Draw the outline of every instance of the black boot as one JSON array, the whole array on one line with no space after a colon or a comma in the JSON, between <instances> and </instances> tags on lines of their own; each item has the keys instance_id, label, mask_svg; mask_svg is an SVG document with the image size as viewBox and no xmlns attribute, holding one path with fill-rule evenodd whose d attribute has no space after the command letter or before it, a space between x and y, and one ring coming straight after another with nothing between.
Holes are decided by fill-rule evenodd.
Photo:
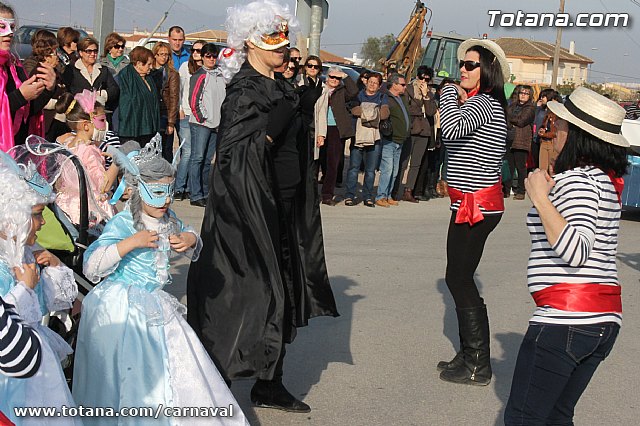
<instances>
[{"instance_id":1,"label":"black boot","mask_svg":"<svg viewBox=\"0 0 640 426\"><path fill-rule=\"evenodd\" d=\"M433 198L443 198L437 193L436 189L437 183L437 173L435 172L431 172L428 174L427 181L427 188L425 192L428 191L429 195Z\"/></svg>"},{"instance_id":2,"label":"black boot","mask_svg":"<svg viewBox=\"0 0 640 426\"><path fill-rule=\"evenodd\" d=\"M306 413L312 411L308 405L294 397L284 386L281 378L275 378L272 380L262 380L258 379L251 390L250 397L252 403L258 407L279 409L287 412Z\"/></svg>"},{"instance_id":3,"label":"black boot","mask_svg":"<svg viewBox=\"0 0 640 426\"><path fill-rule=\"evenodd\" d=\"M271 380L264 380L258 379L251 390L250 397L251 401L255 406L265 408L273 408L289 412L302 413L307 413L312 411L308 405L294 397L284 386L282 382L283 372L283 363L286 352L286 348L283 343L279 358L274 371L274 378Z\"/></svg>"},{"instance_id":4,"label":"black boot","mask_svg":"<svg viewBox=\"0 0 640 426\"><path fill-rule=\"evenodd\" d=\"M490 383L492 376L492 372L490 363L489 330L489 326L486 306L457 309L459 321L459 326L460 336L462 340L462 361L456 368L443 370L440 375L440 379L446 381L455 383L485 386Z\"/></svg>"},{"instance_id":5,"label":"black boot","mask_svg":"<svg viewBox=\"0 0 640 426\"><path fill-rule=\"evenodd\" d=\"M463 347L464 349L462 337L459 332L459 338L460 344L459 349L454 358L450 361L442 361L438 362L437 367L437 371L449 370L453 370L459 367L463 362ZM461 310L456 308L457 319L459 325L463 321L462 317Z\"/></svg>"}]
</instances>

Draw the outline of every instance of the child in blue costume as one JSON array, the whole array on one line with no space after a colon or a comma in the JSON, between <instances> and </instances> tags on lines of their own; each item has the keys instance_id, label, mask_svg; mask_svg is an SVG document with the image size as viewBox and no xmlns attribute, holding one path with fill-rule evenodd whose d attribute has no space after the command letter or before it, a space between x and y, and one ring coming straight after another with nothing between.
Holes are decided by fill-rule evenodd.
<instances>
[{"instance_id":1,"label":"child in blue costume","mask_svg":"<svg viewBox=\"0 0 640 426\"><path fill-rule=\"evenodd\" d=\"M151 407L154 411L161 407L167 410L183 407L208 407L208 417L173 417L161 408L159 419L118 417L117 424L153 425L200 424L247 424L241 409L195 334L183 318L187 308L162 288L171 282L169 263L173 254L180 253L193 260L197 259L202 243L196 232L179 220L169 207L173 197L175 168L161 157L161 139L156 137L140 151L131 151L128 156L113 150L114 160L125 169L124 181L130 196L126 208L109 221L100 237L85 251L84 272L87 278L98 284L84 299L75 357L73 392L78 403L86 407L112 407L116 410L126 407ZM86 418L86 424L116 424L115 418ZM122 185L113 197L118 200L123 191ZM132 142L127 142L122 149L129 150ZM211 415L217 406L218 416Z\"/></svg>"},{"instance_id":2,"label":"child in blue costume","mask_svg":"<svg viewBox=\"0 0 640 426\"><path fill-rule=\"evenodd\" d=\"M31 378L21 379L0 375L0 411L17 425L81 425L80 419L57 417L17 417L14 411L15 407L55 407L60 413L62 406L71 407L75 406L60 364L73 350L58 334L41 324L42 317L48 312L69 309L77 295L77 288L72 271L61 263L59 259L36 244L36 234L45 222L42 216L45 205L53 201L55 196L50 185L36 170L33 164L19 165L6 153L0 151L0 241L0 293L6 302L12 304L22 320L37 331L41 341L42 359L40 368Z\"/></svg>"}]
</instances>

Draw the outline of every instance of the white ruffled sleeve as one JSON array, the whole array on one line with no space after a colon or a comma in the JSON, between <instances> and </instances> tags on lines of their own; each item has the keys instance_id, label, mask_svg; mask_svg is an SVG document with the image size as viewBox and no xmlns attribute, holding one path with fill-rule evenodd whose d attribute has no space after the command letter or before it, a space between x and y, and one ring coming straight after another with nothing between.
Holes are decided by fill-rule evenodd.
<instances>
[{"instance_id":1,"label":"white ruffled sleeve","mask_svg":"<svg viewBox=\"0 0 640 426\"><path fill-rule=\"evenodd\" d=\"M41 273L41 283L43 289L46 306L49 311L60 311L70 309L78 294L78 289L74 277L73 270L64 265L54 267L50 266L43 269Z\"/></svg>"},{"instance_id":2,"label":"white ruffled sleeve","mask_svg":"<svg viewBox=\"0 0 640 426\"><path fill-rule=\"evenodd\" d=\"M116 270L121 259L117 249L117 244L110 244L112 245L98 247L92 252L90 257L84 261L83 270L85 277L90 280L93 284L100 282L102 278L111 274Z\"/></svg>"},{"instance_id":3,"label":"white ruffled sleeve","mask_svg":"<svg viewBox=\"0 0 640 426\"><path fill-rule=\"evenodd\" d=\"M25 323L32 325L40 322L42 318L42 314L37 295L33 290L27 287L24 283L20 281L4 296L4 300L15 307L15 311Z\"/></svg>"}]
</instances>

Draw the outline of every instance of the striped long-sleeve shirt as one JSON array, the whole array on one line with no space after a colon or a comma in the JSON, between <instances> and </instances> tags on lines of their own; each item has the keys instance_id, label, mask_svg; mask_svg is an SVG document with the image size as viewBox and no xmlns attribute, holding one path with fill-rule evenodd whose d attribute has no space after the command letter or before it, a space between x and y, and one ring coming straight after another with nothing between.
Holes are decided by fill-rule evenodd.
<instances>
[{"instance_id":1,"label":"striped long-sleeve shirt","mask_svg":"<svg viewBox=\"0 0 640 426\"><path fill-rule=\"evenodd\" d=\"M589 283L604 285L618 285L616 258L621 207L617 195L609 177L600 169L592 167L584 167L563 172L554 176L555 184L548 197L567 223L553 247L548 242L537 210L533 207L527 217L527 224L531 236L532 244L528 265L528 288L532 294L555 284L568 283L582 284ZM621 315L616 313L573 312L559 310L548 307L537 307L530 321L540 323L565 324L595 324L605 322L615 322L621 325Z\"/></svg>"},{"instance_id":2,"label":"striped long-sleeve shirt","mask_svg":"<svg viewBox=\"0 0 640 426\"><path fill-rule=\"evenodd\" d=\"M474 192L493 185L500 181L502 160L505 152L507 127L505 114L503 108L497 100L487 94L479 93L469 98L462 106L458 105L457 97L458 93L454 86L445 86L442 92L440 100L440 119L443 141L447 150L447 171L446 180L448 185L463 192ZM452 210L458 210L460 200L450 206ZM487 213L501 213L495 211Z\"/></svg>"},{"instance_id":3,"label":"striped long-sleeve shirt","mask_svg":"<svg viewBox=\"0 0 640 426\"><path fill-rule=\"evenodd\" d=\"M12 305L8 304L0 297L0 373L14 377L31 377L38 370L41 360L40 342L35 332L29 327L22 324L18 316L14 311Z\"/></svg>"}]
</instances>

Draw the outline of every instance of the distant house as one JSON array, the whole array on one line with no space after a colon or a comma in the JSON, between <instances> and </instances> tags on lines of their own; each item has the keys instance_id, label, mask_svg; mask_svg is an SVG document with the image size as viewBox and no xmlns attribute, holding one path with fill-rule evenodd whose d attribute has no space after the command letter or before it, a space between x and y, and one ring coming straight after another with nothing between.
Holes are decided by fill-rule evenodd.
<instances>
[{"instance_id":1,"label":"distant house","mask_svg":"<svg viewBox=\"0 0 640 426\"><path fill-rule=\"evenodd\" d=\"M215 42L226 43L227 37L227 32L222 30L205 30L186 34L185 38L192 41L199 40L203 40L209 42Z\"/></svg>"},{"instance_id":2,"label":"distant house","mask_svg":"<svg viewBox=\"0 0 640 426\"><path fill-rule=\"evenodd\" d=\"M551 84L553 69L553 61L555 46L549 43L520 38L505 37L494 40L503 49L507 57L512 75L515 75L515 81L519 82ZM580 85L588 81L588 66L594 62L588 57L575 53L575 44L572 40L569 50L561 47L560 51L557 84L565 84L572 83Z\"/></svg>"}]
</instances>

